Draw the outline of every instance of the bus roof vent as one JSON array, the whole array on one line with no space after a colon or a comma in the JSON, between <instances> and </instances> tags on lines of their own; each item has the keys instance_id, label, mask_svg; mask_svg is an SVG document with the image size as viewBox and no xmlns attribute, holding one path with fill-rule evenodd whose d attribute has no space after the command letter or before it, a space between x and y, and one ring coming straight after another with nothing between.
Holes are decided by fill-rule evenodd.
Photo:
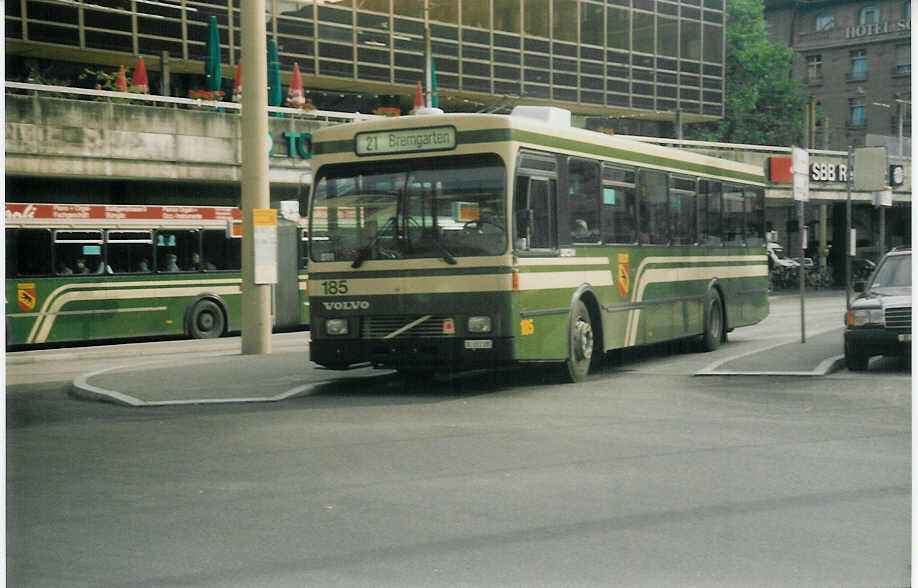
<instances>
[{"instance_id":1,"label":"bus roof vent","mask_svg":"<svg viewBox=\"0 0 918 588\"><path fill-rule=\"evenodd\" d=\"M534 106L515 106L511 112L511 116L526 118L546 124L556 126L571 127L571 111L554 107Z\"/></svg>"}]
</instances>

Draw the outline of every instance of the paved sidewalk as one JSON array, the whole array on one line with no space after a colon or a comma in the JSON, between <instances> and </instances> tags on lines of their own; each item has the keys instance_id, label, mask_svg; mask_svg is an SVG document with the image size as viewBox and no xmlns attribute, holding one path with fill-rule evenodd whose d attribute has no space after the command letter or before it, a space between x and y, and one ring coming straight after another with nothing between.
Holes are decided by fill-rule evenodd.
<instances>
[{"instance_id":1,"label":"paved sidewalk","mask_svg":"<svg viewBox=\"0 0 918 588\"><path fill-rule=\"evenodd\" d=\"M801 342L799 334L794 338L756 351L726 358L700 371L694 375L770 375L793 376L822 376L842 368L844 361L843 336L843 326L806 337L806 343Z\"/></svg>"},{"instance_id":2,"label":"paved sidewalk","mask_svg":"<svg viewBox=\"0 0 918 588\"><path fill-rule=\"evenodd\" d=\"M191 356L185 359L145 357L138 363L107 368L82 375L73 381L73 391L78 397L113 402L129 406L154 406L192 404L265 402L278 401L314 392L331 382L345 378L365 378L381 373L370 368L338 372L324 369L309 362L307 350L279 351L263 356L243 356L238 353L238 347L228 346L222 350L207 355ZM734 376L742 375L821 376L840 368L843 362L841 328L808 337L807 343L800 343L799 339L786 341L755 351L724 359L700 371L694 375Z\"/></svg>"},{"instance_id":3,"label":"paved sidewalk","mask_svg":"<svg viewBox=\"0 0 918 588\"><path fill-rule=\"evenodd\" d=\"M73 391L78 397L110 401L131 406L151 406L191 404L265 402L277 401L312 392L328 382L345 378L366 377L375 373L368 368L353 370L344 373L319 368L309 361L307 352L301 350L294 352L277 352L267 355L244 356L236 354L192 358L177 364L174 359L151 360L126 367L108 368L80 376L73 381Z\"/></svg>"}]
</instances>

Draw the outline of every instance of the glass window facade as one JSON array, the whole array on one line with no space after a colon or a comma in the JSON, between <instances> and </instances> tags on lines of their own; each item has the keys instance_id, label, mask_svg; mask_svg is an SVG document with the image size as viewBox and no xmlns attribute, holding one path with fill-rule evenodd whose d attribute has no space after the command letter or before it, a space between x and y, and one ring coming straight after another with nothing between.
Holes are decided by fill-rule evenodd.
<instances>
[{"instance_id":1,"label":"glass window facade","mask_svg":"<svg viewBox=\"0 0 918 588\"><path fill-rule=\"evenodd\" d=\"M721 116L723 107L724 7L722 0L429 0L429 27L439 89L459 93L457 104L468 94L524 95L528 98L566 102L558 105L577 111L577 106L614 107L621 115L632 109ZM360 82L389 84L391 94L407 94L424 76L425 0L345 0L338 2L269 1L267 31L277 42L281 68L287 75L297 63L308 89L339 87L343 78L359 93ZM168 51L172 61L204 61L208 20L211 15L217 17L224 67L224 91L231 90L233 69L240 56L240 2L227 0L184 0L180 3L61 3L48 0L5 3L7 38L28 43L47 43L84 50L79 59L92 58L94 49L106 52L105 60ZM368 93L381 93L380 87L366 86ZM910 67L902 58L899 67Z\"/></svg>"}]
</instances>

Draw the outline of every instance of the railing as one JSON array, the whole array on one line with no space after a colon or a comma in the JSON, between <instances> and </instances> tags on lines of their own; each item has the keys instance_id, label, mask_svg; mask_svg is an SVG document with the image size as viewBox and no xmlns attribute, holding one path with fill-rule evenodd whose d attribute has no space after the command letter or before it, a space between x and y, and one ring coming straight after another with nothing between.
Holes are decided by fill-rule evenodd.
<instances>
[{"instance_id":1,"label":"railing","mask_svg":"<svg viewBox=\"0 0 918 588\"><path fill-rule=\"evenodd\" d=\"M732 151L755 152L762 154L787 155L792 154L792 147L772 146L714 142L691 140L627 135L615 135L618 137L665 146L679 147L685 149L702 149L728 152ZM847 151L813 149L809 149L808 153L815 156L838 157L847 157ZM902 157L890 154L889 159L910 159L910 157Z\"/></svg>"},{"instance_id":2,"label":"railing","mask_svg":"<svg viewBox=\"0 0 918 588\"><path fill-rule=\"evenodd\" d=\"M163 96L115 91L89 89L6 81L4 85L7 90L19 90L29 93L49 93L88 97L95 99L101 98L116 99L120 101L145 102L152 105L165 104L176 106L182 106L192 109L197 109L205 107L227 111L241 111L242 105L238 103ZM320 110L306 110L295 108L269 106L266 110L270 113L276 113L291 117L323 120L327 122L338 121L355 121L377 119L379 115Z\"/></svg>"}]
</instances>

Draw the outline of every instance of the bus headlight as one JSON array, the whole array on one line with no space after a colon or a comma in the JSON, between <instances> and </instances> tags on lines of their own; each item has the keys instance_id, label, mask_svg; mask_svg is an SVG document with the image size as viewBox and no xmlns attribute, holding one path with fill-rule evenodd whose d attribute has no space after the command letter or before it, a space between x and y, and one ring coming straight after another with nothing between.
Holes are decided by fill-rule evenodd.
<instances>
[{"instance_id":1,"label":"bus headlight","mask_svg":"<svg viewBox=\"0 0 918 588\"><path fill-rule=\"evenodd\" d=\"M492 329L491 316L472 316L468 318L467 329L469 333L489 333Z\"/></svg>"},{"instance_id":2,"label":"bus headlight","mask_svg":"<svg viewBox=\"0 0 918 588\"><path fill-rule=\"evenodd\" d=\"M335 319L326 319L325 324L325 331L327 335L347 335L349 331L347 319L341 318L337 318Z\"/></svg>"}]
</instances>

